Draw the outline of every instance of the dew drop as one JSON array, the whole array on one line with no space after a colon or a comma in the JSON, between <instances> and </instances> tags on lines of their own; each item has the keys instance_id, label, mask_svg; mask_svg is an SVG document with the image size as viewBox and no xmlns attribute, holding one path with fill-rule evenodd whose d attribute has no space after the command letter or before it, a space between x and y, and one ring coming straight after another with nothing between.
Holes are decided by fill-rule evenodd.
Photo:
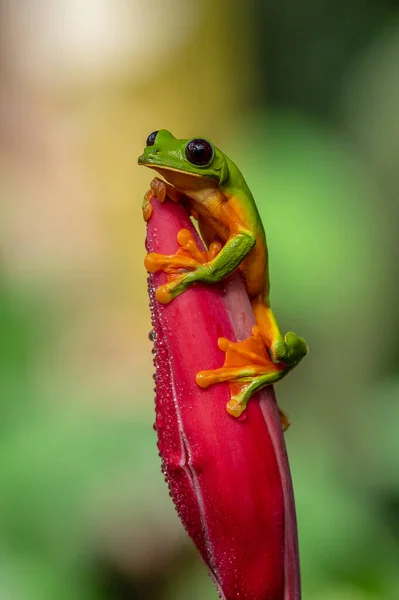
<instances>
[{"instance_id":1,"label":"dew drop","mask_svg":"<svg viewBox=\"0 0 399 600\"><path fill-rule=\"evenodd\" d=\"M158 415L157 414L156 421L156 425L157 429L160 428L162 428L164 425L164 420Z\"/></svg>"}]
</instances>

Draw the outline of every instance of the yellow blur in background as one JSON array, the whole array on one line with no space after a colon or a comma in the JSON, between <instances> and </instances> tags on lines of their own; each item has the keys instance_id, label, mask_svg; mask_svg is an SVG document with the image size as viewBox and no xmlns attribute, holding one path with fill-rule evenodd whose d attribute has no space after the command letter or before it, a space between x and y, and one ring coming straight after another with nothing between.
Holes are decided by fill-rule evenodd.
<instances>
[{"instance_id":1,"label":"yellow blur in background","mask_svg":"<svg viewBox=\"0 0 399 600\"><path fill-rule=\"evenodd\" d=\"M259 0L153 0L42 0L21 4L0 0L0 596L14 600L186 600L217 599L217 594L176 516L160 468L152 425L154 418L150 323L143 261L145 230L140 203L153 175L135 164L149 132L165 127L179 137L209 137L239 164L255 196L267 231L271 258L272 303L283 330L292 329L306 337L312 352L294 374L276 388L280 404L289 412L293 425L286 435L297 501L304 597L308 600L394 600L399 598L399 348L397 298L399 147L399 13L394 3L360 0L270 4Z\"/></svg>"}]
</instances>

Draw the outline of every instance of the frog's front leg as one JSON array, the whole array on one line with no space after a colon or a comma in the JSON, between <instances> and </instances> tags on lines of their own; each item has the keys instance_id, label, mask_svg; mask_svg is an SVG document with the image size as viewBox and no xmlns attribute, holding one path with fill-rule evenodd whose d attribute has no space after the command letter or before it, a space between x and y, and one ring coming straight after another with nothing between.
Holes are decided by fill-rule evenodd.
<instances>
[{"instance_id":1,"label":"frog's front leg","mask_svg":"<svg viewBox=\"0 0 399 600\"><path fill-rule=\"evenodd\" d=\"M255 236L249 231L242 229L233 234L222 248L220 242L211 242L209 250L204 252L199 250L193 237L187 230L181 230L178 235L179 250L173 255L164 255L150 252L145 259L145 267L150 272L165 271L168 275L168 283L158 288L156 295L158 301L164 304L168 303L174 298L183 292L192 284L199 282L212 284L224 279L237 268L256 243Z\"/></svg>"}]
</instances>

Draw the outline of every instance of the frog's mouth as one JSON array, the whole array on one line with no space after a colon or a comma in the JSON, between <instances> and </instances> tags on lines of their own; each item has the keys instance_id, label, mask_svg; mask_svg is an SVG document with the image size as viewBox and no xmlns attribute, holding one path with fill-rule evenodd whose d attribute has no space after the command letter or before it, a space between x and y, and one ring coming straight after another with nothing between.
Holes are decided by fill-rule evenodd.
<instances>
[{"instance_id":1,"label":"frog's mouth","mask_svg":"<svg viewBox=\"0 0 399 600\"><path fill-rule=\"evenodd\" d=\"M160 166L154 163L140 161L139 158L138 165L146 166L157 171L164 179L178 190L183 192L186 191L212 187L218 187L218 181L208 176L194 173L191 173L176 169L172 167Z\"/></svg>"}]
</instances>

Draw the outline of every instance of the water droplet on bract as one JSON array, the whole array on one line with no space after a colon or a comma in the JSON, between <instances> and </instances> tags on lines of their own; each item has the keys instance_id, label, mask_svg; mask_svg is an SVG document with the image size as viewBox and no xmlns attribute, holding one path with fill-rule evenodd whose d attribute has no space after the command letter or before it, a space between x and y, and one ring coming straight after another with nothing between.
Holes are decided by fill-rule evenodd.
<instances>
[{"instance_id":1,"label":"water droplet on bract","mask_svg":"<svg viewBox=\"0 0 399 600\"><path fill-rule=\"evenodd\" d=\"M156 341L155 340L155 332L153 328L149 333L148 336L149 340L152 342Z\"/></svg>"}]
</instances>

